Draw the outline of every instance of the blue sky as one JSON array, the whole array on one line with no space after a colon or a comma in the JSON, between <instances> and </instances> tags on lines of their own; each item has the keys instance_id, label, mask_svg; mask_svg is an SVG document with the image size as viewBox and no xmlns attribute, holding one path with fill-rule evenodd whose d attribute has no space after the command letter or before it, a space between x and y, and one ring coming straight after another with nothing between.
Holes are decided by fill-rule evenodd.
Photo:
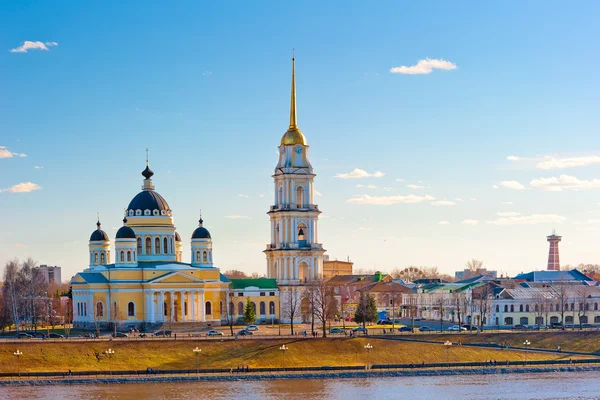
<instances>
[{"instance_id":1,"label":"blue sky","mask_svg":"<svg viewBox=\"0 0 600 400\"><path fill-rule=\"evenodd\" d=\"M599 42L600 4L590 1L568 6L563 2L377 2L226 3L188 2L18 2L0 3L0 255L0 261L31 256L39 262L63 266L65 279L87 266L87 242L99 211L104 228L112 238L126 206L140 188L145 148L149 147L156 188L169 202L188 257L188 240L197 222L200 207L214 240L215 262L222 268L264 272L266 262L262 251L269 238L267 210L272 201L272 174L276 161L276 148L288 122L291 48L296 48L299 126L308 139L322 216L319 239L333 258L351 258L359 268L389 269L411 265L435 265L447 273L461 268L466 260L476 256L491 268L510 274L545 267L547 252L545 237L554 227L562 236L562 263L600 263L597 240L600 230ZM391 73L391 68L414 65L427 59L446 61L457 68L434 69L428 74ZM353 179L335 178L357 169L384 176ZM10 52L27 42L40 42L45 49Z\"/></svg>"}]
</instances>

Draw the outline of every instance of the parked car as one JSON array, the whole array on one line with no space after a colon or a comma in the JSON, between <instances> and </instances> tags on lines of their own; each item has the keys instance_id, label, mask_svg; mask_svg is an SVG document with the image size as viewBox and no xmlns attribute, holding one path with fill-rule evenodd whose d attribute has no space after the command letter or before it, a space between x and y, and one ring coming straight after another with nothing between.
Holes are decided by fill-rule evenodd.
<instances>
[{"instance_id":1,"label":"parked car","mask_svg":"<svg viewBox=\"0 0 600 400\"><path fill-rule=\"evenodd\" d=\"M467 331L467 329L463 327L457 325L453 325L446 330L451 331L455 331L459 332L463 331Z\"/></svg>"},{"instance_id":2,"label":"parked car","mask_svg":"<svg viewBox=\"0 0 600 400\"><path fill-rule=\"evenodd\" d=\"M345 332L345 330L341 328L331 328L329 332L331 334L344 334Z\"/></svg>"},{"instance_id":3,"label":"parked car","mask_svg":"<svg viewBox=\"0 0 600 400\"><path fill-rule=\"evenodd\" d=\"M243 329L238 332L238 335L243 336L249 335L253 335L253 332L246 329Z\"/></svg>"},{"instance_id":4,"label":"parked car","mask_svg":"<svg viewBox=\"0 0 600 400\"><path fill-rule=\"evenodd\" d=\"M397 331L402 332L411 332L413 331L411 327L407 326L403 326L397 329L399 330Z\"/></svg>"},{"instance_id":5,"label":"parked car","mask_svg":"<svg viewBox=\"0 0 600 400\"><path fill-rule=\"evenodd\" d=\"M259 329L260 328L256 325L248 325L245 329L249 331L258 331Z\"/></svg>"},{"instance_id":6,"label":"parked car","mask_svg":"<svg viewBox=\"0 0 600 400\"><path fill-rule=\"evenodd\" d=\"M392 325L392 321L388 319L382 319L377 322L378 325Z\"/></svg>"},{"instance_id":7,"label":"parked car","mask_svg":"<svg viewBox=\"0 0 600 400\"><path fill-rule=\"evenodd\" d=\"M224 335L223 332L222 332L215 330L211 330L207 332L207 336L222 336Z\"/></svg>"},{"instance_id":8,"label":"parked car","mask_svg":"<svg viewBox=\"0 0 600 400\"><path fill-rule=\"evenodd\" d=\"M169 330L160 330L156 332L155 331L154 336L171 336L171 331Z\"/></svg>"},{"instance_id":9,"label":"parked car","mask_svg":"<svg viewBox=\"0 0 600 400\"><path fill-rule=\"evenodd\" d=\"M564 327L562 323L551 323L551 329L563 329Z\"/></svg>"},{"instance_id":10,"label":"parked car","mask_svg":"<svg viewBox=\"0 0 600 400\"><path fill-rule=\"evenodd\" d=\"M33 338L33 336L27 333L23 332L19 332L18 334L17 332L16 338L23 339L29 338Z\"/></svg>"},{"instance_id":11,"label":"parked car","mask_svg":"<svg viewBox=\"0 0 600 400\"><path fill-rule=\"evenodd\" d=\"M533 330L538 330L545 329L549 328L545 325L543 324L534 324L532 327Z\"/></svg>"},{"instance_id":12,"label":"parked car","mask_svg":"<svg viewBox=\"0 0 600 400\"><path fill-rule=\"evenodd\" d=\"M515 330L527 330L530 328L526 325L522 324L516 324L518 325L514 325L513 328Z\"/></svg>"},{"instance_id":13,"label":"parked car","mask_svg":"<svg viewBox=\"0 0 600 400\"><path fill-rule=\"evenodd\" d=\"M479 328L477 326L470 324L463 324L462 327L466 329L468 331L475 331L475 332L479 331Z\"/></svg>"},{"instance_id":14,"label":"parked car","mask_svg":"<svg viewBox=\"0 0 600 400\"><path fill-rule=\"evenodd\" d=\"M114 338L127 338L128 336L128 334L121 332L117 332L110 335Z\"/></svg>"},{"instance_id":15,"label":"parked car","mask_svg":"<svg viewBox=\"0 0 600 400\"><path fill-rule=\"evenodd\" d=\"M65 336L57 333L50 333L49 336L49 338L55 339L59 339L60 337L60 339L65 338Z\"/></svg>"},{"instance_id":16,"label":"parked car","mask_svg":"<svg viewBox=\"0 0 600 400\"><path fill-rule=\"evenodd\" d=\"M368 333L368 329L361 326L359 327L353 328L351 331L352 334L355 335L359 333L362 333L366 335Z\"/></svg>"},{"instance_id":17,"label":"parked car","mask_svg":"<svg viewBox=\"0 0 600 400\"><path fill-rule=\"evenodd\" d=\"M581 323L581 328L586 328L584 329L593 328L593 325L592 325L588 323L583 323L582 325Z\"/></svg>"},{"instance_id":18,"label":"parked car","mask_svg":"<svg viewBox=\"0 0 600 400\"><path fill-rule=\"evenodd\" d=\"M420 332L435 332L436 330L430 327L426 326L421 326L419 329Z\"/></svg>"}]
</instances>

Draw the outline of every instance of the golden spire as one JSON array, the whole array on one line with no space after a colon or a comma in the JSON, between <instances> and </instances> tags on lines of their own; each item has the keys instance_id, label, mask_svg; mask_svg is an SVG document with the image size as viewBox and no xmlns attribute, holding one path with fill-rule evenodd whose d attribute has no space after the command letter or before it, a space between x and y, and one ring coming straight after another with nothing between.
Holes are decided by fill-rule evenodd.
<instances>
[{"instance_id":1,"label":"golden spire","mask_svg":"<svg viewBox=\"0 0 600 400\"><path fill-rule=\"evenodd\" d=\"M298 127L297 122L296 99L295 72L295 60L294 51L293 49L292 64L292 78L291 89L290 112L290 122L288 130L284 135L281 140L281 145L293 145L297 144L306 145L306 141L304 136Z\"/></svg>"}]
</instances>

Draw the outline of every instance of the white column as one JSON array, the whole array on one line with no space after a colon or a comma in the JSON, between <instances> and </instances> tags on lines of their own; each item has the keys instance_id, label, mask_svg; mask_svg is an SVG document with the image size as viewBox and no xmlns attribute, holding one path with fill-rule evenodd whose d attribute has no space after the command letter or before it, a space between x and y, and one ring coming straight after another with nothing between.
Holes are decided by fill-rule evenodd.
<instances>
[{"instance_id":1,"label":"white column","mask_svg":"<svg viewBox=\"0 0 600 400\"><path fill-rule=\"evenodd\" d=\"M158 317L158 321L163 322L165 321L164 311L165 293L164 291L160 291L159 297L158 300L159 304L157 304L158 313L159 313Z\"/></svg>"},{"instance_id":2,"label":"white column","mask_svg":"<svg viewBox=\"0 0 600 400\"><path fill-rule=\"evenodd\" d=\"M191 291L190 293L191 309L191 321L194 322L196 321L196 300L195 291Z\"/></svg>"},{"instance_id":3,"label":"white column","mask_svg":"<svg viewBox=\"0 0 600 400\"><path fill-rule=\"evenodd\" d=\"M170 321L172 322L174 321L175 307L174 300L175 302L175 293L174 291L170 291Z\"/></svg>"},{"instance_id":4,"label":"white column","mask_svg":"<svg viewBox=\"0 0 600 400\"><path fill-rule=\"evenodd\" d=\"M182 317L182 322L186 322L186 317L185 313L186 309L185 305L186 301L185 297L185 293L186 292L182 291L180 293L181 302L180 300L181 305Z\"/></svg>"},{"instance_id":5,"label":"white column","mask_svg":"<svg viewBox=\"0 0 600 400\"><path fill-rule=\"evenodd\" d=\"M154 323L156 321L155 316L155 305L154 301L155 299L155 295L154 291L150 291L150 297L149 295L150 300L149 311L150 309L149 319L150 323Z\"/></svg>"},{"instance_id":6,"label":"white column","mask_svg":"<svg viewBox=\"0 0 600 400\"><path fill-rule=\"evenodd\" d=\"M200 304L201 316L201 321L204 322L206 321L206 315L205 298L204 291L202 291L201 293L200 291L201 306Z\"/></svg>"}]
</instances>

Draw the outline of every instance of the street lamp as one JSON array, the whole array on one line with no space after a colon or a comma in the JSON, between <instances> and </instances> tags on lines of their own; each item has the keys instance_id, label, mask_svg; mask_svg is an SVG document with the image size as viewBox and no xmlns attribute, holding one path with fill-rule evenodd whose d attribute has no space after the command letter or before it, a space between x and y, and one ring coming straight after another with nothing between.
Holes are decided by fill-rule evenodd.
<instances>
[{"instance_id":1,"label":"street lamp","mask_svg":"<svg viewBox=\"0 0 600 400\"><path fill-rule=\"evenodd\" d=\"M18 375L20 378L20 356L24 355L23 354L22 352L17 349L16 352L12 353L17 357L18 371Z\"/></svg>"},{"instance_id":2,"label":"street lamp","mask_svg":"<svg viewBox=\"0 0 600 400\"><path fill-rule=\"evenodd\" d=\"M447 358L448 368L449 366L449 351L452 345L452 342L448 340L444 343L445 348L446 348Z\"/></svg>"},{"instance_id":3,"label":"street lamp","mask_svg":"<svg viewBox=\"0 0 600 400\"><path fill-rule=\"evenodd\" d=\"M283 344L279 349L281 352L282 350L283 367L284 372L285 370L285 353L289 348Z\"/></svg>"},{"instance_id":4,"label":"street lamp","mask_svg":"<svg viewBox=\"0 0 600 400\"><path fill-rule=\"evenodd\" d=\"M532 343L528 340L524 340L526 341L523 343L526 348L527 351L528 349L531 344ZM526 363L527 361L527 353L525 353Z\"/></svg>"},{"instance_id":5,"label":"street lamp","mask_svg":"<svg viewBox=\"0 0 600 400\"><path fill-rule=\"evenodd\" d=\"M368 344L363 347L366 349L368 357L368 361L367 368L365 369L369 369L370 367L371 362L371 358L370 354L373 347L370 343L366 343Z\"/></svg>"},{"instance_id":6,"label":"street lamp","mask_svg":"<svg viewBox=\"0 0 600 400\"><path fill-rule=\"evenodd\" d=\"M196 362L197 378L199 378L199 354L201 353L201 349L197 347L194 350L193 348L194 355L195 353Z\"/></svg>"},{"instance_id":7,"label":"street lamp","mask_svg":"<svg viewBox=\"0 0 600 400\"><path fill-rule=\"evenodd\" d=\"M112 374L111 368L110 361L115 353L110 347L109 349L104 352L107 356L109 360L109 372L112 376Z\"/></svg>"}]
</instances>

